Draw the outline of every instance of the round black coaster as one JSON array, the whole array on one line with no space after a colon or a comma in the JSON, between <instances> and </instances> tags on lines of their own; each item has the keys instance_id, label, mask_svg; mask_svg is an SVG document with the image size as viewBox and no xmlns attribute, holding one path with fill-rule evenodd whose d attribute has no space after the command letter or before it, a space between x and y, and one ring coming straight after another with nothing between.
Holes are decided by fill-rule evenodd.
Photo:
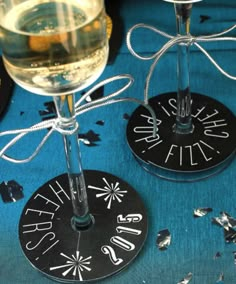
<instances>
[{"instance_id":1,"label":"round black coaster","mask_svg":"<svg viewBox=\"0 0 236 284\"><path fill-rule=\"evenodd\" d=\"M154 174L172 180L195 180L205 178L223 169L228 163L234 155L236 146L235 117L232 112L221 103L210 97L194 93L192 95L192 119L194 127L193 133L187 134L177 134L173 131L173 127L176 117L176 98L177 94L173 92L160 95L153 97L148 101L155 112L157 117L157 132L156 137L153 137L153 120L149 112L142 106L138 107L133 113L130 118L127 127L127 140L132 152L144 168Z\"/></svg>"},{"instance_id":2,"label":"round black coaster","mask_svg":"<svg viewBox=\"0 0 236 284\"><path fill-rule=\"evenodd\" d=\"M110 174L100 171L84 170L90 210L95 220L91 228L85 231L77 232L73 230L71 226L72 208L68 186L68 180L66 174L61 175L49 181L39 188L26 204L20 220L19 229L19 235L21 246L26 257L35 268L54 280L62 282L78 282L102 279L116 273L127 266L137 255L144 243L147 233L147 220L146 211L143 204L135 190L128 184L119 178Z\"/></svg>"}]
</instances>

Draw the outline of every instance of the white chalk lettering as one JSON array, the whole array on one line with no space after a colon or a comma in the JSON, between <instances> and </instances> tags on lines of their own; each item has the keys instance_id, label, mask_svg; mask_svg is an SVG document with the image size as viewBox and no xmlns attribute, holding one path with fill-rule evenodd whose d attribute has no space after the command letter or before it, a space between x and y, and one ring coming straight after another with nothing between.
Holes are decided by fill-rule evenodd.
<instances>
[{"instance_id":1,"label":"white chalk lettering","mask_svg":"<svg viewBox=\"0 0 236 284\"><path fill-rule=\"evenodd\" d=\"M140 214L129 214L124 217L122 214L121 214L117 216L117 222L120 223L136 223L140 222L143 218L144 217Z\"/></svg>"},{"instance_id":2,"label":"white chalk lettering","mask_svg":"<svg viewBox=\"0 0 236 284\"><path fill-rule=\"evenodd\" d=\"M124 250L129 251L131 251L135 249L135 245L132 243L128 241L123 238L118 236L115 236L110 239L111 243L112 243L117 246Z\"/></svg>"},{"instance_id":3,"label":"white chalk lettering","mask_svg":"<svg viewBox=\"0 0 236 284\"><path fill-rule=\"evenodd\" d=\"M116 229L117 233L126 233L134 235L139 235L143 232L140 230L134 229L126 227L120 226L119 225Z\"/></svg>"},{"instance_id":4,"label":"white chalk lettering","mask_svg":"<svg viewBox=\"0 0 236 284\"><path fill-rule=\"evenodd\" d=\"M31 212L32 213L38 213L38 216L41 216L43 214L52 216L51 217L51 219L53 219L55 214L54 213L40 210L28 208L25 213L25 215L29 215L27 214Z\"/></svg>"},{"instance_id":5,"label":"white chalk lettering","mask_svg":"<svg viewBox=\"0 0 236 284\"><path fill-rule=\"evenodd\" d=\"M27 250L34 250L36 248L45 240L45 242L51 241L55 239L56 235L52 232L49 232L45 234L35 245L31 246L32 245L32 241L30 241L25 245L27 246L25 246Z\"/></svg>"},{"instance_id":6,"label":"white chalk lettering","mask_svg":"<svg viewBox=\"0 0 236 284\"><path fill-rule=\"evenodd\" d=\"M50 183L49 186L52 190L58 199L63 205L64 203L64 202L62 198L60 196L62 193L62 196L68 198L66 199L70 200L70 198L62 187L57 180L56 183L59 188L59 190L56 190L55 187L53 187Z\"/></svg>"},{"instance_id":7,"label":"white chalk lettering","mask_svg":"<svg viewBox=\"0 0 236 284\"><path fill-rule=\"evenodd\" d=\"M45 203L46 205L50 203L51 204L55 206L56 207L55 211L57 211L60 207L60 205L59 205L46 197L40 194L37 194L34 198L34 199L41 198L45 200L47 202Z\"/></svg>"},{"instance_id":8,"label":"white chalk lettering","mask_svg":"<svg viewBox=\"0 0 236 284\"><path fill-rule=\"evenodd\" d=\"M23 231L23 233L30 233L38 231L43 231L50 230L52 227L52 222L48 221L50 222L44 222L32 224L23 225L24 228L32 227L32 229L31 230Z\"/></svg>"},{"instance_id":9,"label":"white chalk lettering","mask_svg":"<svg viewBox=\"0 0 236 284\"><path fill-rule=\"evenodd\" d=\"M116 266L121 264L123 261L123 259L122 258L118 258L116 255L115 251L114 250L111 246L106 245L101 247L101 251L105 254L109 256L110 259L114 266L115 264Z\"/></svg>"},{"instance_id":10,"label":"white chalk lettering","mask_svg":"<svg viewBox=\"0 0 236 284\"><path fill-rule=\"evenodd\" d=\"M213 113L211 114L206 114L204 118L198 118L200 117L196 118L201 122L203 122L207 120L212 117L213 117L218 114L219 114L219 111L215 109Z\"/></svg>"},{"instance_id":11,"label":"white chalk lettering","mask_svg":"<svg viewBox=\"0 0 236 284\"><path fill-rule=\"evenodd\" d=\"M175 148L179 148L177 147L179 146L172 144L166 158L165 163L167 163L169 159L170 156L174 156L174 153L171 151Z\"/></svg>"}]
</instances>

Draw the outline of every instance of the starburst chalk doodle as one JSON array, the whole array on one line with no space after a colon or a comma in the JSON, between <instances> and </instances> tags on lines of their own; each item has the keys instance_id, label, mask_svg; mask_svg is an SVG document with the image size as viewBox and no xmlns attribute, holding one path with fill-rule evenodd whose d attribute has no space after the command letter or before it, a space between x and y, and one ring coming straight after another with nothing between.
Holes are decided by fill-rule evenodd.
<instances>
[{"instance_id":1,"label":"starburst chalk doodle","mask_svg":"<svg viewBox=\"0 0 236 284\"><path fill-rule=\"evenodd\" d=\"M82 272L85 270L89 271L93 270L87 265L90 265L90 261L89 261L92 257L90 256L86 258L84 258L81 256L79 251L76 251L76 256L72 255L72 257L70 257L62 253L60 253L60 255L67 259L66 264L58 266L52 267L51 266L50 271L64 268L66 269L62 274L65 278L71 271L73 276L79 276L79 280L82 281L83 281Z\"/></svg>"},{"instance_id":2,"label":"starburst chalk doodle","mask_svg":"<svg viewBox=\"0 0 236 284\"><path fill-rule=\"evenodd\" d=\"M104 201L108 203L107 205L107 209L111 209L112 201L117 200L120 204L122 201L122 199L121 199L127 191L125 190L120 190L119 183L120 182L116 182L115 184L111 183L110 185L104 177L103 180L104 181L106 185L105 184L104 188L97 187L90 185L87 187L89 188L97 190L103 192L101 193L97 193L96 196L98 198L104 197Z\"/></svg>"}]
</instances>

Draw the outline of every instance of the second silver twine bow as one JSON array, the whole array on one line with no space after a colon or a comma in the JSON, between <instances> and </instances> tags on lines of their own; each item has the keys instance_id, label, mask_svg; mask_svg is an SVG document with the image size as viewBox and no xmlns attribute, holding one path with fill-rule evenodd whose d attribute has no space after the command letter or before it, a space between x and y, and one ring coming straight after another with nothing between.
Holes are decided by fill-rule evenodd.
<instances>
[{"instance_id":1,"label":"second silver twine bow","mask_svg":"<svg viewBox=\"0 0 236 284\"><path fill-rule=\"evenodd\" d=\"M200 42L205 42L228 41L236 41L236 38L228 36L226 37L222 37L225 35L236 29L236 25L233 26L219 33L214 34L206 36L194 36L190 34L173 36L147 24L140 23L133 26L128 32L126 40L127 40L127 46L132 55L133 55L139 59L144 60L150 60L154 59L154 60L149 70L146 80L144 91L144 100L145 104L148 104L148 100L149 86L152 75L155 68L157 64L163 55L172 47L179 44L191 45L195 45L207 58L221 73L230 79L236 80L236 76L231 75L225 71L199 43ZM165 37L169 40L162 48L155 53L149 56L142 56L135 52L132 46L131 41L131 37L133 32L139 28L148 29Z\"/></svg>"},{"instance_id":2,"label":"second silver twine bow","mask_svg":"<svg viewBox=\"0 0 236 284\"><path fill-rule=\"evenodd\" d=\"M64 135L70 135L78 130L78 122L73 130L65 130L60 127L61 123L59 117L56 118L47 120L36 124L28 128L21 129L11 130L0 132L0 136L15 135L15 137L3 147L0 151L0 157L11 162L16 163L25 163L31 161L35 157L51 135L54 131L58 131ZM154 126L156 122L156 118L155 114L152 109L149 105L144 104L144 102L135 98L114 98L126 90L134 82L133 77L127 74L122 75L118 75L107 79L97 84L82 96L75 104L75 116L78 116L84 113L93 109L115 103L122 102L132 102L143 105L150 113L152 117ZM28 157L24 159L17 159L5 154L8 150L27 134L47 129L47 132L44 136L41 141L32 154ZM124 79L129 81L121 88L113 93L103 97L84 104L83 103L86 99L89 96L99 88L109 83L119 80L123 80ZM155 138L156 132L156 126L153 129L153 135ZM71 121L67 121L68 125L70 125ZM64 122L61 124L65 124Z\"/></svg>"}]
</instances>

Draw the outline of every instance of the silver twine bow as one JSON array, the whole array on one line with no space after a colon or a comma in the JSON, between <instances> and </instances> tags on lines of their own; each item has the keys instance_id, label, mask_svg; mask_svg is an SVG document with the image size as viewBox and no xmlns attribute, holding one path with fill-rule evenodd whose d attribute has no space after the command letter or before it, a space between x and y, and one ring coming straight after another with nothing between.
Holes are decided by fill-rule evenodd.
<instances>
[{"instance_id":1,"label":"silver twine bow","mask_svg":"<svg viewBox=\"0 0 236 284\"><path fill-rule=\"evenodd\" d=\"M186 35L181 35L173 36L166 33L152 26L141 23L135 25L128 31L126 39L128 48L132 55L142 60L150 60L155 59L151 66L148 74L146 80L144 92L144 101L146 105L148 102L148 98L149 86L152 75L155 68L157 64L163 55L172 47L179 44L191 45L195 45L207 58L221 73L232 80L236 80L236 77L231 75L225 71L219 65L212 57L198 42L204 42L227 41L236 41L236 37L221 37L236 29L236 25L233 26L219 33L214 34L206 36L194 36L190 34ZM150 56L142 56L135 52L132 46L131 41L131 37L134 30L139 28L145 28L153 31L165 37L170 40L158 51Z\"/></svg>"},{"instance_id":2,"label":"silver twine bow","mask_svg":"<svg viewBox=\"0 0 236 284\"><path fill-rule=\"evenodd\" d=\"M0 157L11 162L18 163L25 163L31 161L38 153L47 140L55 130L65 135L70 135L77 131L78 127L78 122L73 130L66 130L61 127L61 124L65 125L65 122L61 122L61 120L58 116L57 118L47 120L36 124L28 128L12 130L0 132L0 136L12 135L16 135L13 139L4 146L0 151ZM144 102L135 98L114 98L126 90L133 83L133 79L130 75L125 74L121 75L118 75L107 79L97 84L82 96L75 104L75 116L81 115L81 114L96 108L119 102L132 102L140 104L144 106L150 113L155 125L156 121L156 117L155 114L150 106L145 104ZM5 154L14 144L22 138L29 133L45 129L49 129L33 153L28 157L24 159L19 159L13 158ZM123 87L113 93L98 99L92 101L88 103L82 104L88 96L89 96L96 90L102 86L107 84L122 79L126 79L129 81ZM155 138L156 132L156 126L153 129L153 135ZM67 122L70 124L70 121Z\"/></svg>"}]
</instances>

